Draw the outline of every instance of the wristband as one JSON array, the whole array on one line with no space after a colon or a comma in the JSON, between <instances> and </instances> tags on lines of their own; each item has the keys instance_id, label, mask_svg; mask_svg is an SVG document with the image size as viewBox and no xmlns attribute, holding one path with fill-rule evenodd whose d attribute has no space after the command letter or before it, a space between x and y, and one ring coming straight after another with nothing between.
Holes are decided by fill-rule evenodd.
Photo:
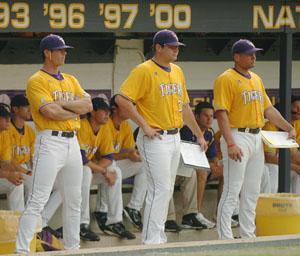
<instances>
[{"instance_id":1,"label":"wristband","mask_svg":"<svg viewBox=\"0 0 300 256\"><path fill-rule=\"evenodd\" d=\"M228 147L229 148L236 146L235 144L229 144Z\"/></svg>"}]
</instances>

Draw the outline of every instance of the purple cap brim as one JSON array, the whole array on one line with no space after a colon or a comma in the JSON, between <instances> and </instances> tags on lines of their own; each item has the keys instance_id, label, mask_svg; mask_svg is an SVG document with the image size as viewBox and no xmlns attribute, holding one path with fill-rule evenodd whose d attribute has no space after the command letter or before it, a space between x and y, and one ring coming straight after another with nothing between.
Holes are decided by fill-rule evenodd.
<instances>
[{"instance_id":1,"label":"purple cap brim","mask_svg":"<svg viewBox=\"0 0 300 256\"><path fill-rule=\"evenodd\" d=\"M185 46L187 45L180 42L174 42L172 43L167 43L164 45L178 46Z\"/></svg>"},{"instance_id":2,"label":"purple cap brim","mask_svg":"<svg viewBox=\"0 0 300 256\"><path fill-rule=\"evenodd\" d=\"M245 52L242 52L248 54L254 53L259 51L263 51L263 49L261 48L254 48L249 50Z\"/></svg>"},{"instance_id":3,"label":"purple cap brim","mask_svg":"<svg viewBox=\"0 0 300 256\"><path fill-rule=\"evenodd\" d=\"M74 47L66 45L62 46L56 47L55 48L51 48L51 50L55 50L64 49L73 49Z\"/></svg>"}]
</instances>

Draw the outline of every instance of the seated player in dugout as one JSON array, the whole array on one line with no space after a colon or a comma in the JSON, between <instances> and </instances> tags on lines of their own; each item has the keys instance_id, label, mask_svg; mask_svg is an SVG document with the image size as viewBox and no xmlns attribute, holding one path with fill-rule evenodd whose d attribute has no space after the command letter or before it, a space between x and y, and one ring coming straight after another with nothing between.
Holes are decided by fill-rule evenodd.
<instances>
[{"instance_id":1,"label":"seated player in dugout","mask_svg":"<svg viewBox=\"0 0 300 256\"><path fill-rule=\"evenodd\" d=\"M177 232L181 231L181 228L190 229L195 229L199 230L211 227L206 226L199 221L197 217L198 212L197 201L197 177L195 169L184 166L182 160L180 161L177 174L175 182L175 187L180 185L180 200L176 201L181 203L175 207L174 202L174 194L169 203L169 206L167 220L165 224L165 231L172 232ZM181 226L177 225L176 220L176 208L182 208L183 217L182 218Z\"/></svg>"},{"instance_id":2,"label":"seated player in dugout","mask_svg":"<svg viewBox=\"0 0 300 256\"><path fill-rule=\"evenodd\" d=\"M265 169L267 172L263 174L262 178L261 193L278 193L278 172L279 150L275 148L271 148L264 144L265 164ZM300 164L299 153L298 149L291 149L291 161L290 165L291 173L291 193L300 193ZM269 121L268 120L262 130L269 131L279 131L279 128ZM300 131L296 129L297 125L297 121L293 119L293 124L295 128L297 137ZM273 106L279 111L279 105L278 103ZM293 114L293 101L294 97L292 97L292 116Z\"/></svg>"},{"instance_id":3,"label":"seated player in dugout","mask_svg":"<svg viewBox=\"0 0 300 256\"><path fill-rule=\"evenodd\" d=\"M211 104L207 102L200 102L195 106L195 110L194 112L196 121L202 132L207 143L208 147L206 154L210 164L211 171L209 172L205 170L189 168L186 167L180 162L178 173L176 179L176 184L181 186L182 195L184 199L183 202L188 203L183 205L184 211L181 226L185 228L199 229L206 228L210 229L215 227L215 223L206 218L201 211L205 188L207 181L222 176L222 168L218 164L216 156L216 149L214 139L214 132L211 127L212 125L214 110ZM173 198L169 205L169 211L167 221L165 224L166 231L180 231L180 228L175 221L176 217ZM180 131L181 140L193 142L197 141L196 137L187 126L183 126Z\"/></svg>"},{"instance_id":4,"label":"seated player in dugout","mask_svg":"<svg viewBox=\"0 0 300 256\"><path fill-rule=\"evenodd\" d=\"M129 203L124 209L124 214L134 226L140 230L142 230L141 209L143 205L146 193L146 176L141 159L136 147L131 126L127 120L128 118L127 114L119 108L115 101L116 95L111 98L110 107L111 105L111 114L109 119L105 128L108 129L107 133L111 132L114 146L114 153L113 155L116 166L120 169L123 180L134 176L134 184L132 194ZM97 206L97 210L101 212L107 212L107 199L102 191L105 188L101 187L101 200L96 200L101 204Z\"/></svg>"},{"instance_id":5,"label":"seated player in dugout","mask_svg":"<svg viewBox=\"0 0 300 256\"><path fill-rule=\"evenodd\" d=\"M81 239L87 241L99 241L100 239L97 234L90 230L90 212L89 201L91 184L96 185L101 184L107 188L106 191L110 204L109 205L105 226L99 227L106 233L112 233L121 237L127 237L123 234L127 232L122 224L122 206L118 207L122 202L121 185L121 175L112 165L112 156L113 150L112 139L110 133L106 133L102 128L104 124L108 121L110 110L109 105L101 98L92 98L93 110L86 118L81 119L81 127L78 133L78 139L82 155L83 166L82 197L81 209L80 234ZM62 233L61 228L56 232L47 226L47 224L61 203L61 198L58 192L54 190L47 204L43 213L43 226L55 235L61 237ZM100 160L93 159L96 153L102 156Z\"/></svg>"},{"instance_id":6,"label":"seated player in dugout","mask_svg":"<svg viewBox=\"0 0 300 256\"><path fill-rule=\"evenodd\" d=\"M12 155L12 147L10 137L8 130L10 125L10 117L11 115L9 106L3 103L0 103L0 193L5 193L7 196L8 206L9 210L17 211L22 212L24 209L24 197L23 174L21 169L11 163Z\"/></svg>"},{"instance_id":7,"label":"seated player in dugout","mask_svg":"<svg viewBox=\"0 0 300 256\"><path fill-rule=\"evenodd\" d=\"M99 140L99 146L92 161L98 164L106 167L106 175L113 175L115 178L115 183L113 186L109 186L98 177L93 174L92 185L100 185L101 191L107 203L106 211L100 211L96 210L94 213L98 226L104 233L122 238L135 239L135 235L128 231L123 224L123 217L122 180L121 170L118 168L113 160L114 149L112 132L109 128L110 126L108 122L110 121L109 115L111 111L108 100L101 97L96 97L98 104L98 108L95 103L95 109L101 110L102 106L108 107L110 111L105 114L105 122L101 126L99 132L101 136ZM91 124L97 122L98 118L91 113L90 122ZM97 206L101 204L98 200L100 200L97 195ZM93 98L93 102L97 102Z\"/></svg>"},{"instance_id":8,"label":"seated player in dugout","mask_svg":"<svg viewBox=\"0 0 300 256\"><path fill-rule=\"evenodd\" d=\"M23 174L24 182L25 201L26 203L29 191L32 181L31 171L32 169L32 160L34 152L34 145L36 136L35 132L31 126L26 123L26 121L30 121L31 117L30 108L29 103L27 99L23 94L19 94L14 96L11 100L11 110L12 114L10 126L8 131L11 139L12 147L12 160L15 165L20 165L18 166L23 167L25 172L27 169L27 174Z\"/></svg>"},{"instance_id":9,"label":"seated player in dugout","mask_svg":"<svg viewBox=\"0 0 300 256\"><path fill-rule=\"evenodd\" d=\"M207 219L202 213L202 207L205 189L206 184L208 180L216 179L222 176L222 168L219 164L216 153L216 147L214 137L214 132L212 128L212 124L214 115L214 108L210 103L206 102L199 102L195 107L194 114L198 125L203 133L208 146L206 153L210 166L210 172L205 170L197 169L196 173L197 175L197 191L198 211L197 218L202 224L208 228L212 228L215 227L215 223ZM181 140L196 142L196 138L188 127L185 126L180 130Z\"/></svg>"}]
</instances>

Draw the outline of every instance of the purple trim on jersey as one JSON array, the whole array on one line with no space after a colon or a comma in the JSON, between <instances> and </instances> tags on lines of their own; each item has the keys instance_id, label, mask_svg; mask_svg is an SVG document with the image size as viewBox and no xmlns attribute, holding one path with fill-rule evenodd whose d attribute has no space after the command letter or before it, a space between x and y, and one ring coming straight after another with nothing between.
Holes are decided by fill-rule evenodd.
<instances>
[{"instance_id":1,"label":"purple trim on jersey","mask_svg":"<svg viewBox=\"0 0 300 256\"><path fill-rule=\"evenodd\" d=\"M46 73L56 79L60 81L63 80L64 80L64 78L60 71L58 71L58 74L53 74L49 73L46 71L42 69L40 70Z\"/></svg>"},{"instance_id":2,"label":"purple trim on jersey","mask_svg":"<svg viewBox=\"0 0 300 256\"><path fill-rule=\"evenodd\" d=\"M152 59L151 59L154 63L162 69L167 72L171 72L171 68L170 67L166 67L159 64Z\"/></svg>"},{"instance_id":3,"label":"purple trim on jersey","mask_svg":"<svg viewBox=\"0 0 300 256\"><path fill-rule=\"evenodd\" d=\"M81 157L82 157L82 161L83 165L86 165L89 161L87 157L86 156L85 150L80 149Z\"/></svg>"},{"instance_id":4,"label":"purple trim on jersey","mask_svg":"<svg viewBox=\"0 0 300 256\"><path fill-rule=\"evenodd\" d=\"M111 160L114 160L113 155L114 154L109 154L107 155L102 156L100 157L104 158Z\"/></svg>"},{"instance_id":5,"label":"purple trim on jersey","mask_svg":"<svg viewBox=\"0 0 300 256\"><path fill-rule=\"evenodd\" d=\"M251 79L251 74L247 75L244 74L240 72L235 68L232 68L232 69L244 77L248 79Z\"/></svg>"},{"instance_id":6,"label":"purple trim on jersey","mask_svg":"<svg viewBox=\"0 0 300 256\"><path fill-rule=\"evenodd\" d=\"M43 104L45 105L40 106L39 111L45 106L51 104L55 103L53 102L49 102L47 103Z\"/></svg>"}]
</instances>

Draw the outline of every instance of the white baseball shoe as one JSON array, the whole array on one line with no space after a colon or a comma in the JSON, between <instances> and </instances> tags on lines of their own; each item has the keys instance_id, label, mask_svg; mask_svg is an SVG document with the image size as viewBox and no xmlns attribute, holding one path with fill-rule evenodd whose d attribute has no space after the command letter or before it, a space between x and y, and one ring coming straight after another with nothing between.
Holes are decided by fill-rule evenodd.
<instances>
[{"instance_id":1,"label":"white baseball shoe","mask_svg":"<svg viewBox=\"0 0 300 256\"><path fill-rule=\"evenodd\" d=\"M202 213L197 213L196 218L197 218L199 222L201 222L202 225L207 227L207 229L211 229L215 227L216 225L216 223L211 221L204 217Z\"/></svg>"},{"instance_id":2,"label":"white baseball shoe","mask_svg":"<svg viewBox=\"0 0 300 256\"><path fill-rule=\"evenodd\" d=\"M239 226L239 222L235 220L232 218L231 219L231 226L232 228L237 227Z\"/></svg>"}]
</instances>

